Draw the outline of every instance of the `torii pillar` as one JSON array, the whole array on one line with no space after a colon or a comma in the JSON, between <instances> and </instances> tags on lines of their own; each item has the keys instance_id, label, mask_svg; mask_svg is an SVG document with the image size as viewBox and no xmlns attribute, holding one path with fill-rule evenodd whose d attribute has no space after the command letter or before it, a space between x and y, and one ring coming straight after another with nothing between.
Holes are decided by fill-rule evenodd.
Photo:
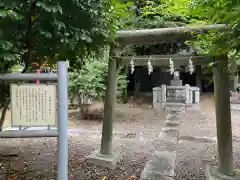
<instances>
[{"instance_id":1,"label":"torii pillar","mask_svg":"<svg viewBox=\"0 0 240 180\"><path fill-rule=\"evenodd\" d=\"M106 90L104 106L104 113L102 130L101 149L94 152L87 157L87 162L95 165L112 169L116 167L117 162L120 160L120 156L119 152L113 150L112 146L113 142L113 125L115 117L116 100L117 92L117 87L118 67L117 69L118 64L118 60L116 57L116 53L117 49L111 47L109 55L110 54L108 65L107 90L106 88Z\"/></svg>"}]
</instances>

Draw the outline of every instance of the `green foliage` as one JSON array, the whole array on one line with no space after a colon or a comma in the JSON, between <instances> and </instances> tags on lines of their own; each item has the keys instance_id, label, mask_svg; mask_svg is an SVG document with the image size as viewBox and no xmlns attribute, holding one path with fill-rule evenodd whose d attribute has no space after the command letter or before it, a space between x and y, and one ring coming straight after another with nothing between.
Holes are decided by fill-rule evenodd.
<instances>
[{"instance_id":1,"label":"green foliage","mask_svg":"<svg viewBox=\"0 0 240 180\"><path fill-rule=\"evenodd\" d=\"M239 1L217 0L180 0L176 1L170 0L153 0L145 1L139 0L141 1L133 1L135 5L132 9L136 14L131 16L126 23L129 29L157 28L172 27L177 26L190 25L217 24L227 24L229 30L224 32L210 31L204 35L197 32L192 33L196 36L195 40L186 42L187 45L192 46L198 50L198 54L206 54L214 56L220 56L224 55L228 61L226 62L229 71L234 72L239 69L240 61L239 57L240 43L239 37L240 33L240 6ZM151 47L152 50L156 46L138 45L124 47L123 55L134 55L140 51L144 53L148 52ZM207 68L210 69L215 64L210 63ZM158 45L158 49L162 49Z\"/></svg>"},{"instance_id":2,"label":"green foliage","mask_svg":"<svg viewBox=\"0 0 240 180\"><path fill-rule=\"evenodd\" d=\"M103 46L111 42L115 31L112 27L112 25L115 20L112 14L112 1L104 0L68 0L29 0L25 1L17 0L0 0L0 72L7 72L13 68L13 67L22 65L26 68L21 72L26 72L33 62L53 64L60 60L67 60L73 69L80 69L84 64L85 58L87 54L92 53L98 54ZM0 92L2 95L0 99L0 111L9 101L9 82L0 83Z\"/></svg>"},{"instance_id":3,"label":"green foliage","mask_svg":"<svg viewBox=\"0 0 240 180\"><path fill-rule=\"evenodd\" d=\"M131 8L132 16L126 22L128 29L142 29L161 28L183 26L190 23L192 19L189 10L189 0L181 0L177 1L165 0L151 0L145 1L139 0L141 1L133 2L136 4ZM163 42L157 45L130 45L124 48L122 53L124 56L133 55L138 55L154 53L155 54L159 54L174 53L169 51L170 48L165 48L170 45L174 52L178 51L182 48L186 48L186 45L184 45L184 41L179 41L175 43L174 38L171 42Z\"/></svg>"},{"instance_id":4,"label":"green foliage","mask_svg":"<svg viewBox=\"0 0 240 180\"><path fill-rule=\"evenodd\" d=\"M122 101L124 97L123 98L125 90L127 86L128 82L126 74L123 72L121 70L118 76L118 80L117 95L117 100ZM122 70L122 68L119 69Z\"/></svg>"},{"instance_id":5,"label":"green foliage","mask_svg":"<svg viewBox=\"0 0 240 180\"><path fill-rule=\"evenodd\" d=\"M87 63L83 66L81 70L77 71L76 70L70 73L69 74L69 94L72 99L81 95L97 100L101 100L104 99L105 94L106 84L108 61L98 56L88 56L86 61ZM128 82L127 83L126 77L124 74L120 73L118 76L118 84L117 95L118 99L121 99L122 97L123 92L126 87Z\"/></svg>"},{"instance_id":6,"label":"green foliage","mask_svg":"<svg viewBox=\"0 0 240 180\"><path fill-rule=\"evenodd\" d=\"M69 74L69 95L70 95L72 99L78 96L83 95L92 98L100 100L103 98L105 90L105 84L104 80L107 72L107 63L103 61L100 61L94 57L91 59L82 67L80 71L74 71L70 73Z\"/></svg>"},{"instance_id":7,"label":"green foliage","mask_svg":"<svg viewBox=\"0 0 240 180\"><path fill-rule=\"evenodd\" d=\"M122 28L128 27L128 19L132 18L131 17L131 13L129 12L129 8L134 5L133 4L132 2L124 2L124 3L118 0L111 0L111 7L109 11L110 15L108 17L108 22L110 23L111 29L111 36L110 42L112 43L116 43L115 41L115 37L117 30L124 29Z\"/></svg>"},{"instance_id":8,"label":"green foliage","mask_svg":"<svg viewBox=\"0 0 240 180\"><path fill-rule=\"evenodd\" d=\"M189 0L183 0L173 1L169 0L165 1L161 0L151 0L142 2L144 1L135 2L135 6L134 11L136 12L136 16L130 19L129 24L131 28L135 28L139 29L146 28L157 28L168 27L181 26L187 24L191 20L191 16L189 11L186 10L189 8Z\"/></svg>"},{"instance_id":9,"label":"green foliage","mask_svg":"<svg viewBox=\"0 0 240 180\"><path fill-rule=\"evenodd\" d=\"M214 56L220 56L224 55L228 57L227 67L230 72L235 72L240 63L239 55L240 43L239 39L240 31L240 22L239 3L236 1L221 0L219 1L215 0L201 1L194 0L190 12L194 18L198 20L195 23L200 21L205 24L227 24L229 30L221 32L214 31L210 31L206 34L196 34L197 40L189 43L196 47L201 54L206 54Z\"/></svg>"},{"instance_id":10,"label":"green foliage","mask_svg":"<svg viewBox=\"0 0 240 180\"><path fill-rule=\"evenodd\" d=\"M230 72L235 72L237 74L240 70L240 52L239 52L235 49L233 50L228 53L228 57L229 61L228 68Z\"/></svg>"},{"instance_id":11,"label":"green foliage","mask_svg":"<svg viewBox=\"0 0 240 180\"><path fill-rule=\"evenodd\" d=\"M55 0L51 1L47 0L31 0L27 1L11 0L3 0L0 4L0 25L2 32L2 38L0 42L0 58L6 61L14 60L16 65L20 61L28 64L32 62L56 60L63 60L68 59L72 66L82 65L77 60L82 59L75 56L83 57L88 53L93 51L98 52L99 48L109 42L109 36L112 32L111 24L108 20L111 14L110 11L112 4L106 0L92 0L88 1L80 0L72 0L68 1L62 0Z\"/></svg>"}]
</instances>

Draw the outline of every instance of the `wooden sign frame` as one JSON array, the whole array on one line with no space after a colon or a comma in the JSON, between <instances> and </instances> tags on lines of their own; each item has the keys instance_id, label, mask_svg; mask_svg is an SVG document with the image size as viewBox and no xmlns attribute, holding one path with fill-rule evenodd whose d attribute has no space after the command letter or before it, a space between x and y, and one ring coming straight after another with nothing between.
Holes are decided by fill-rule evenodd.
<instances>
[{"instance_id":1,"label":"wooden sign frame","mask_svg":"<svg viewBox=\"0 0 240 180\"><path fill-rule=\"evenodd\" d=\"M57 109L56 100L57 96L56 91L56 85L48 84L34 84L28 83L30 84L20 84L22 85L15 84L11 84L11 119L12 127L28 127L49 126L57 126Z\"/></svg>"}]
</instances>

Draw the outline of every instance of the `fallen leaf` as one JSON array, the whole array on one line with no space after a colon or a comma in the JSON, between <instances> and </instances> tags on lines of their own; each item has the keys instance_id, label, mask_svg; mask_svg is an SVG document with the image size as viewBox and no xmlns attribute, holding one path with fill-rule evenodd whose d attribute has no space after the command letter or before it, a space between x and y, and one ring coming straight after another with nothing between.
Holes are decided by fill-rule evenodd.
<instances>
[{"instance_id":1,"label":"fallen leaf","mask_svg":"<svg viewBox=\"0 0 240 180\"><path fill-rule=\"evenodd\" d=\"M7 179L8 180L17 180L17 176L15 175L10 175L12 176L8 176Z\"/></svg>"},{"instance_id":2,"label":"fallen leaf","mask_svg":"<svg viewBox=\"0 0 240 180\"><path fill-rule=\"evenodd\" d=\"M108 180L108 177L106 176L104 176L102 180Z\"/></svg>"},{"instance_id":3,"label":"fallen leaf","mask_svg":"<svg viewBox=\"0 0 240 180\"><path fill-rule=\"evenodd\" d=\"M135 176L130 176L130 179L134 180L132 179L137 179L137 177Z\"/></svg>"}]
</instances>

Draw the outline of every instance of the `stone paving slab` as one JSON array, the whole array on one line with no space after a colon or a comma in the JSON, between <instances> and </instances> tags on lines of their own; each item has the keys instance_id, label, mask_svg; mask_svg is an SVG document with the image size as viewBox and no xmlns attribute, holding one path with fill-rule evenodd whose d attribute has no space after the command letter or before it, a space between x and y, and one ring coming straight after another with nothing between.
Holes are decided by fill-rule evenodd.
<instances>
[{"instance_id":1,"label":"stone paving slab","mask_svg":"<svg viewBox=\"0 0 240 180\"><path fill-rule=\"evenodd\" d=\"M165 122L165 126L171 126L169 127L174 126L178 126L182 123L181 122L180 120L166 120Z\"/></svg>"},{"instance_id":2,"label":"stone paving slab","mask_svg":"<svg viewBox=\"0 0 240 180\"><path fill-rule=\"evenodd\" d=\"M240 104L237 104L231 103L231 110L233 110L240 111Z\"/></svg>"},{"instance_id":3,"label":"stone paving slab","mask_svg":"<svg viewBox=\"0 0 240 180\"><path fill-rule=\"evenodd\" d=\"M159 138L162 140L160 141L173 142L174 144L178 142L179 138L179 133L177 132L169 132L171 133L162 131L159 133Z\"/></svg>"},{"instance_id":4,"label":"stone paving slab","mask_svg":"<svg viewBox=\"0 0 240 180\"><path fill-rule=\"evenodd\" d=\"M176 156L176 153L171 153L167 151L163 151L159 152L155 152L149 160L146 165L143 171L142 171L140 180L171 180L174 176L174 172Z\"/></svg>"},{"instance_id":5,"label":"stone paving slab","mask_svg":"<svg viewBox=\"0 0 240 180\"><path fill-rule=\"evenodd\" d=\"M160 146L162 151L165 151L174 152L178 150L179 146L177 140L176 142L174 138L174 141L169 141L167 140L172 140L172 138L168 138L170 139L160 140Z\"/></svg>"}]
</instances>

